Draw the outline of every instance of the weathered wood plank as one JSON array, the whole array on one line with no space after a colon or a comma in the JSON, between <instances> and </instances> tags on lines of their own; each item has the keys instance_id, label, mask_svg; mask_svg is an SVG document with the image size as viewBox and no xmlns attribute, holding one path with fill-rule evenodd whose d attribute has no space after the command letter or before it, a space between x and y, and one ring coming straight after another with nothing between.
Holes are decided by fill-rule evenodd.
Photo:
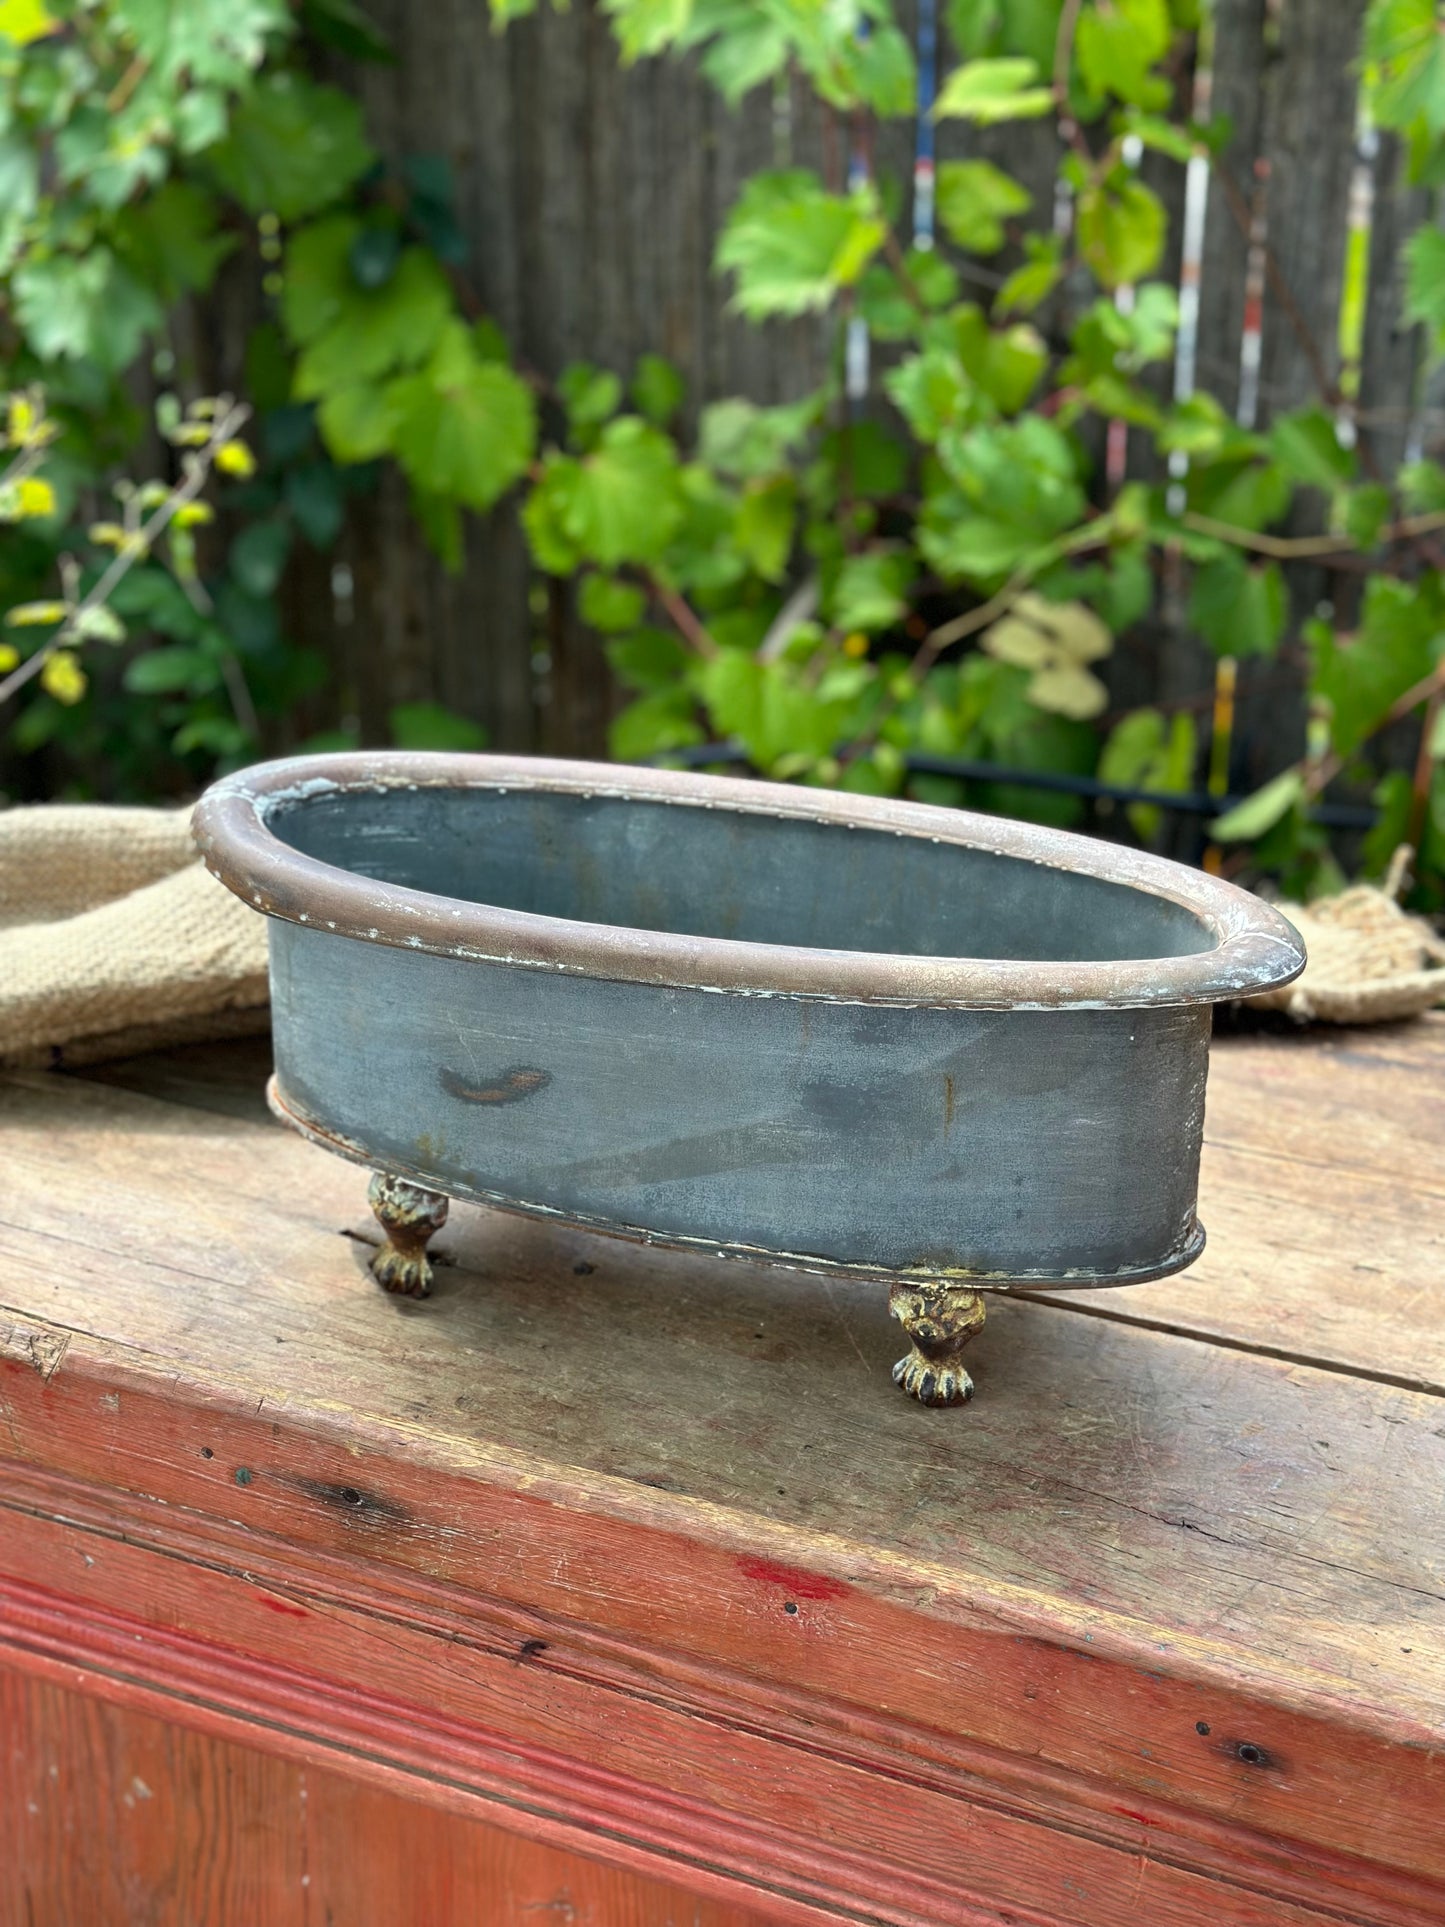
<instances>
[{"instance_id":1,"label":"weathered wood plank","mask_svg":"<svg viewBox=\"0 0 1445 1927\"><path fill-rule=\"evenodd\" d=\"M1445 1393L1445 1056L1445 1015L1367 1032L1232 1039L1212 1053L1199 1207L1211 1239L1202 1260L1186 1274L1123 1292L1078 1293L1074 1307Z\"/></svg>"}]
</instances>

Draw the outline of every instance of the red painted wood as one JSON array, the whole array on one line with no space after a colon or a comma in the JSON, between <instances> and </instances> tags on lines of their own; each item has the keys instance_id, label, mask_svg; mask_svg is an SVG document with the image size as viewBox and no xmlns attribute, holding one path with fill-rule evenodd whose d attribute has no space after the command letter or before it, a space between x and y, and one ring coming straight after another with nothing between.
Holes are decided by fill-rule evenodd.
<instances>
[{"instance_id":1,"label":"red painted wood","mask_svg":"<svg viewBox=\"0 0 1445 1927\"><path fill-rule=\"evenodd\" d=\"M0 1667L0 1809L6 1818L0 1876L0 1927L379 1927L661 1927L762 1927L766 1916L595 1861L360 1780Z\"/></svg>"}]
</instances>

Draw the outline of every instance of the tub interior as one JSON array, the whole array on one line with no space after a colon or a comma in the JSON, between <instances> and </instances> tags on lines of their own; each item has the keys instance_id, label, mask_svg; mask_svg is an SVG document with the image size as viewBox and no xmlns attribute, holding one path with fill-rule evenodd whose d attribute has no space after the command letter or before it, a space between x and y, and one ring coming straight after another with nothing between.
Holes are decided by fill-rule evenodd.
<instances>
[{"instance_id":1,"label":"tub interior","mask_svg":"<svg viewBox=\"0 0 1445 1927\"><path fill-rule=\"evenodd\" d=\"M1105 879L909 835L712 807L544 791L422 787L324 792L272 804L266 818L275 835L298 852L352 873L448 898L591 923L786 946L924 956L1050 962L1126 960L1199 954L1217 946L1209 925L1180 905Z\"/></svg>"}]
</instances>

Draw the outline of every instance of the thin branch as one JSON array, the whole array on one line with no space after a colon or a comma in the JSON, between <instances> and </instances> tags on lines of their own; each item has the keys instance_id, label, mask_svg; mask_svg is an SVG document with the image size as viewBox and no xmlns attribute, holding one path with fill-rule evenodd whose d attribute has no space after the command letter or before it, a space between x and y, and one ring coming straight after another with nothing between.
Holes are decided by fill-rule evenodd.
<instances>
[{"instance_id":1,"label":"thin branch","mask_svg":"<svg viewBox=\"0 0 1445 1927\"><path fill-rule=\"evenodd\" d=\"M648 587L693 651L704 658L711 658L719 655L719 646L685 598L650 571L647 576Z\"/></svg>"},{"instance_id":2,"label":"thin branch","mask_svg":"<svg viewBox=\"0 0 1445 1927\"><path fill-rule=\"evenodd\" d=\"M908 267L904 251L890 224L886 230L883 245L885 257L894 271L910 304L918 315L925 318L929 311Z\"/></svg>"},{"instance_id":3,"label":"thin branch","mask_svg":"<svg viewBox=\"0 0 1445 1927\"><path fill-rule=\"evenodd\" d=\"M1186 528L1226 541L1237 547L1280 560L1302 559L1358 551L1360 546L1343 536L1279 537L1255 532L1193 512L1186 512L1182 519ZM1445 512L1432 512L1403 519L1382 529L1380 539L1390 541L1412 539L1445 527Z\"/></svg>"},{"instance_id":4,"label":"thin branch","mask_svg":"<svg viewBox=\"0 0 1445 1927\"><path fill-rule=\"evenodd\" d=\"M1445 660L1441 660L1432 671L1400 696L1363 740L1369 740L1405 718L1422 702L1438 708L1439 700L1445 692ZM1314 761L1306 758L1294 766L1303 776L1306 796L1317 797L1344 766L1346 757L1337 751ZM1427 729L1424 748L1428 751L1430 710L1427 706Z\"/></svg>"},{"instance_id":5,"label":"thin branch","mask_svg":"<svg viewBox=\"0 0 1445 1927\"><path fill-rule=\"evenodd\" d=\"M235 436L251 413L248 404L236 403L215 421L206 444L185 457L185 478L167 496L134 538L117 551L88 593L70 611L63 623L41 648L0 681L0 705L39 673L48 659L75 640L87 615L104 606L111 592L144 552L148 552L180 509L197 498L205 484L218 449Z\"/></svg>"},{"instance_id":6,"label":"thin branch","mask_svg":"<svg viewBox=\"0 0 1445 1927\"><path fill-rule=\"evenodd\" d=\"M1406 840L1414 849L1419 849L1423 836L1432 783L1433 741L1445 694L1445 687L1437 680L1437 685L1427 700L1415 767L1412 778L1412 795Z\"/></svg>"},{"instance_id":7,"label":"thin branch","mask_svg":"<svg viewBox=\"0 0 1445 1927\"><path fill-rule=\"evenodd\" d=\"M1082 0L1064 0L1055 40L1052 85L1060 131L1068 143L1087 161L1092 162L1092 156L1069 106L1069 80L1075 36Z\"/></svg>"},{"instance_id":8,"label":"thin branch","mask_svg":"<svg viewBox=\"0 0 1445 1927\"><path fill-rule=\"evenodd\" d=\"M149 68L149 60L143 54L136 54L105 102L107 113L117 114L126 104Z\"/></svg>"},{"instance_id":9,"label":"thin branch","mask_svg":"<svg viewBox=\"0 0 1445 1927\"><path fill-rule=\"evenodd\" d=\"M221 656L221 669L236 720L259 745L261 735L260 720L239 659L228 647Z\"/></svg>"},{"instance_id":10,"label":"thin branch","mask_svg":"<svg viewBox=\"0 0 1445 1927\"><path fill-rule=\"evenodd\" d=\"M911 671L914 682L921 682L942 652L953 644L987 627L1006 612L1029 585L1032 576L1025 572L1019 572L986 602L928 632L913 660Z\"/></svg>"}]
</instances>

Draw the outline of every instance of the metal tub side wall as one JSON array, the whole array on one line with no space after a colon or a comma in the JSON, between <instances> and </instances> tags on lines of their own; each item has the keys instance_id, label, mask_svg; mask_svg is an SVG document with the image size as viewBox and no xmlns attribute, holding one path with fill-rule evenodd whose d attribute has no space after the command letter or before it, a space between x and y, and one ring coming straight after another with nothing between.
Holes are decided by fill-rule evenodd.
<instances>
[{"instance_id":1,"label":"metal tub side wall","mask_svg":"<svg viewBox=\"0 0 1445 1927\"><path fill-rule=\"evenodd\" d=\"M992 1282L1117 1283L1184 1264L1199 1249L1195 1210L1210 1021L1209 1007L999 1010L882 1006L805 997L680 989L431 955L272 920L272 978L278 1086L288 1116L343 1151L450 1194L657 1239L845 1267L872 1274L968 1275Z\"/></svg>"}]
</instances>

